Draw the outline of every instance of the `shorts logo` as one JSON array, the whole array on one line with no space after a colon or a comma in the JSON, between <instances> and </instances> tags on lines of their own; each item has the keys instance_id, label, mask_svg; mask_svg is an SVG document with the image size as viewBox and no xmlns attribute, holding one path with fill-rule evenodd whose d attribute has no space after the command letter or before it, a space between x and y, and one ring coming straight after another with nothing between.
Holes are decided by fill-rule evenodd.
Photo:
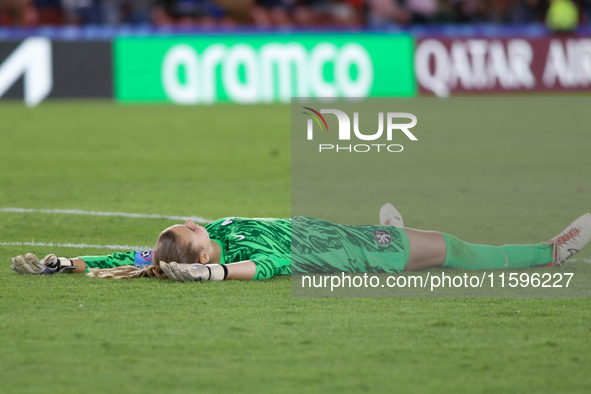
<instances>
[{"instance_id":1,"label":"shorts logo","mask_svg":"<svg viewBox=\"0 0 591 394\"><path fill-rule=\"evenodd\" d=\"M376 241L379 245L389 245L392 241L393 237L392 236L388 231L384 230L374 230L373 233L374 237Z\"/></svg>"}]
</instances>

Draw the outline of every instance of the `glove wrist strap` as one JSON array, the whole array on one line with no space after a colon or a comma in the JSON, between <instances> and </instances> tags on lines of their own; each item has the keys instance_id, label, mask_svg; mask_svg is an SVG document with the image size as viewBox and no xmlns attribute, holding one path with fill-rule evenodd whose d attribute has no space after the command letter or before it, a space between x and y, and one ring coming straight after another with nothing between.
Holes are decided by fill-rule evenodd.
<instances>
[{"instance_id":1,"label":"glove wrist strap","mask_svg":"<svg viewBox=\"0 0 591 394\"><path fill-rule=\"evenodd\" d=\"M56 263L54 267L51 268L55 268L57 274L58 273L70 273L78 267L74 265L73 261L68 258L60 257L58 258L57 259L57 265Z\"/></svg>"},{"instance_id":2,"label":"glove wrist strap","mask_svg":"<svg viewBox=\"0 0 591 394\"><path fill-rule=\"evenodd\" d=\"M210 271L210 275L209 280L217 281L221 281L227 278L228 270L225 265L217 264L207 264L206 266L208 267Z\"/></svg>"}]
</instances>

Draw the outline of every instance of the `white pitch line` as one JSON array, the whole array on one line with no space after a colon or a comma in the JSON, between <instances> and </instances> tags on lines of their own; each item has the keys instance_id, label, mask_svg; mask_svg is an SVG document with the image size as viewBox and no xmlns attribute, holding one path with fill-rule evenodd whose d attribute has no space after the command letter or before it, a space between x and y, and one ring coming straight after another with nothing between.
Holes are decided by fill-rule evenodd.
<instances>
[{"instance_id":1,"label":"white pitch line","mask_svg":"<svg viewBox=\"0 0 591 394\"><path fill-rule=\"evenodd\" d=\"M146 246L115 245L97 245L81 243L82 244L64 243L58 243L26 242L0 242L0 246L33 246L56 247L81 248L108 249L113 250L140 251L150 250L153 248Z\"/></svg>"},{"instance_id":2,"label":"white pitch line","mask_svg":"<svg viewBox=\"0 0 591 394\"><path fill-rule=\"evenodd\" d=\"M195 216L183 216L148 214L113 212L87 211L75 209L66 210L60 209L39 209L17 208L0 208L0 212L27 213L36 213L59 214L85 215L98 216L123 217L153 219L165 219L181 221L185 221L189 219L199 223L211 223L213 220Z\"/></svg>"}]
</instances>

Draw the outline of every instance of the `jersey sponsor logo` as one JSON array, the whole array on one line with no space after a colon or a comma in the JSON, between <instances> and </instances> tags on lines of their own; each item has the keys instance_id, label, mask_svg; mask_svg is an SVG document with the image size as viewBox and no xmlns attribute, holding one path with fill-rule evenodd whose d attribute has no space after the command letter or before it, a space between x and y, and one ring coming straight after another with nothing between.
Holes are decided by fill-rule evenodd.
<instances>
[{"instance_id":1,"label":"jersey sponsor logo","mask_svg":"<svg viewBox=\"0 0 591 394\"><path fill-rule=\"evenodd\" d=\"M246 237L243 235L231 235L231 236L239 238L241 240L242 240Z\"/></svg>"},{"instance_id":2,"label":"jersey sponsor logo","mask_svg":"<svg viewBox=\"0 0 591 394\"><path fill-rule=\"evenodd\" d=\"M138 268L142 269L148 266L152 265L153 256L153 252L151 249L150 251L136 252L134 258L134 266Z\"/></svg>"},{"instance_id":3,"label":"jersey sponsor logo","mask_svg":"<svg viewBox=\"0 0 591 394\"><path fill-rule=\"evenodd\" d=\"M384 230L374 230L373 232L374 238L379 245L389 245L392 241L393 237L388 231Z\"/></svg>"},{"instance_id":4,"label":"jersey sponsor logo","mask_svg":"<svg viewBox=\"0 0 591 394\"><path fill-rule=\"evenodd\" d=\"M222 222L221 226L225 226L230 224L234 222L231 220L235 218L233 217L226 219Z\"/></svg>"}]
</instances>

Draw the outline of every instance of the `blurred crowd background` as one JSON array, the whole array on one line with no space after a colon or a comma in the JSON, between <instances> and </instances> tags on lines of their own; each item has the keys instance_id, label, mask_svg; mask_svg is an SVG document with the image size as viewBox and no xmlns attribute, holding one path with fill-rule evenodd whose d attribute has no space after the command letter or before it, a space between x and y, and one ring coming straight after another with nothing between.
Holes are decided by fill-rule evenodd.
<instances>
[{"instance_id":1,"label":"blurred crowd background","mask_svg":"<svg viewBox=\"0 0 591 394\"><path fill-rule=\"evenodd\" d=\"M486 23L509 25L547 22L550 8L562 16L566 15L580 23L591 23L591 0L0 0L0 26L14 26L31 27L49 25L136 25L204 27L238 26L275 27L309 27L320 26L371 27L404 26L413 24Z\"/></svg>"}]
</instances>

